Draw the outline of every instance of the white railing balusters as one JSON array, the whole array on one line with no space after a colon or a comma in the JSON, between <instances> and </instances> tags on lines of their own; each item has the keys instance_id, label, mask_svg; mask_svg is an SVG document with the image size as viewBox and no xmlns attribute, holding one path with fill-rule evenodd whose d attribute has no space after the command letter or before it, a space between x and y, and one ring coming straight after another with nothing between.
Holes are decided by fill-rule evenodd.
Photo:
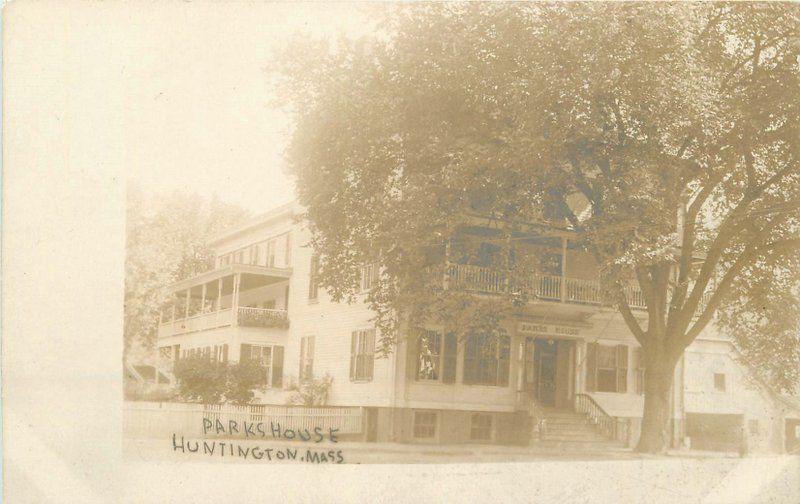
<instances>
[{"instance_id":1,"label":"white railing balusters","mask_svg":"<svg viewBox=\"0 0 800 504\"><path fill-rule=\"evenodd\" d=\"M446 287L486 294L496 294L508 292L510 288L543 300L577 304L602 305L611 303L604 293L599 281L567 277L556 275L535 274L525 278L514 278L510 282L506 272L481 266L456 264L449 264L446 269ZM640 288L632 284L622 289L631 308L641 310L646 308L644 297Z\"/></svg>"}]
</instances>

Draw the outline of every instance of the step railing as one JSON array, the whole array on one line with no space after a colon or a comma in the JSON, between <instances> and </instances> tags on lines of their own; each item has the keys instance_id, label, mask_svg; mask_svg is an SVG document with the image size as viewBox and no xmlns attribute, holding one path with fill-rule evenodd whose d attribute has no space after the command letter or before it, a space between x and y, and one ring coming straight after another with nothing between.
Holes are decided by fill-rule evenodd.
<instances>
[{"instance_id":1,"label":"step railing","mask_svg":"<svg viewBox=\"0 0 800 504\"><path fill-rule=\"evenodd\" d=\"M608 414L590 395L580 393L575 395L575 411L586 415L590 422L597 425L602 434L611 439L616 439L616 426L617 422L615 418Z\"/></svg>"}]
</instances>

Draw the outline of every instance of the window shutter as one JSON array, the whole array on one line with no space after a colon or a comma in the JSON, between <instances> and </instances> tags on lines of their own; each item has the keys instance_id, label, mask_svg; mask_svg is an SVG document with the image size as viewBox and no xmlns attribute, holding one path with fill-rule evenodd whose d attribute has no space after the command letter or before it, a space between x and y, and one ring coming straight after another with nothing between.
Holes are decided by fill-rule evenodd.
<instances>
[{"instance_id":1,"label":"window shutter","mask_svg":"<svg viewBox=\"0 0 800 504\"><path fill-rule=\"evenodd\" d=\"M272 381L272 388L282 388L283 370L284 346L273 346Z\"/></svg>"},{"instance_id":2,"label":"window shutter","mask_svg":"<svg viewBox=\"0 0 800 504\"><path fill-rule=\"evenodd\" d=\"M421 333L421 331L417 329L413 329L408 335L406 340L407 342L406 367L406 377L408 381L412 381L418 379L419 363L420 359L419 354L419 340Z\"/></svg>"},{"instance_id":3,"label":"window shutter","mask_svg":"<svg viewBox=\"0 0 800 504\"><path fill-rule=\"evenodd\" d=\"M628 352L628 347L625 345L617 345L617 393L627 393L627 388Z\"/></svg>"},{"instance_id":4,"label":"window shutter","mask_svg":"<svg viewBox=\"0 0 800 504\"><path fill-rule=\"evenodd\" d=\"M351 332L351 343L350 366L350 380L355 380L356 362L356 347L358 336L358 331Z\"/></svg>"},{"instance_id":5,"label":"window shutter","mask_svg":"<svg viewBox=\"0 0 800 504\"><path fill-rule=\"evenodd\" d=\"M307 343L306 348L306 358L309 363L308 368L308 378L313 380L313 366L315 350L315 336L310 336Z\"/></svg>"},{"instance_id":6,"label":"window shutter","mask_svg":"<svg viewBox=\"0 0 800 504\"><path fill-rule=\"evenodd\" d=\"M251 350L251 345L247 344L241 344L240 355L239 362L241 363L250 360Z\"/></svg>"},{"instance_id":7,"label":"window shutter","mask_svg":"<svg viewBox=\"0 0 800 504\"><path fill-rule=\"evenodd\" d=\"M224 344L222 348L222 356L223 362L227 363L228 359L228 344Z\"/></svg>"},{"instance_id":8,"label":"window shutter","mask_svg":"<svg viewBox=\"0 0 800 504\"><path fill-rule=\"evenodd\" d=\"M373 328L372 330L367 331L367 347L366 351L367 355L367 379L372 380L374 371L374 360L375 338L376 332Z\"/></svg>"},{"instance_id":9,"label":"window shutter","mask_svg":"<svg viewBox=\"0 0 800 504\"><path fill-rule=\"evenodd\" d=\"M302 336L301 340L299 364L299 368L298 377L300 380L304 380L304 370L306 351L307 338Z\"/></svg>"},{"instance_id":10,"label":"window shutter","mask_svg":"<svg viewBox=\"0 0 800 504\"><path fill-rule=\"evenodd\" d=\"M457 336L453 333L448 333L444 335L443 353L442 360L443 364L442 379L443 383L455 383L456 379L457 355Z\"/></svg>"},{"instance_id":11,"label":"window shutter","mask_svg":"<svg viewBox=\"0 0 800 504\"><path fill-rule=\"evenodd\" d=\"M587 346L586 369L586 387L587 391L592 392L596 391L597 385L597 343L589 343Z\"/></svg>"}]
</instances>

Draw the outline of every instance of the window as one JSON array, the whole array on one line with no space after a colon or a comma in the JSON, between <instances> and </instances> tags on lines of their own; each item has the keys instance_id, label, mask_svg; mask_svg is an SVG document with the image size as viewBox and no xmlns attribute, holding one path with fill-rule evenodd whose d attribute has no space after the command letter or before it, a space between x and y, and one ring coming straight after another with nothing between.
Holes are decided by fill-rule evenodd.
<instances>
[{"instance_id":1,"label":"window","mask_svg":"<svg viewBox=\"0 0 800 504\"><path fill-rule=\"evenodd\" d=\"M645 367L644 356L643 351L641 347L634 348L634 353L635 365L636 365L634 378L635 382L635 392L640 395L644 395L644 371Z\"/></svg>"},{"instance_id":2,"label":"window","mask_svg":"<svg viewBox=\"0 0 800 504\"><path fill-rule=\"evenodd\" d=\"M250 254L249 263L255 265L259 264L260 256L260 244L255 244L257 245L253 245L250 249Z\"/></svg>"},{"instance_id":3,"label":"window","mask_svg":"<svg viewBox=\"0 0 800 504\"><path fill-rule=\"evenodd\" d=\"M627 392L628 349L626 345L609 346L590 343L587 347L587 391L593 391L623 393Z\"/></svg>"},{"instance_id":4,"label":"window","mask_svg":"<svg viewBox=\"0 0 800 504\"><path fill-rule=\"evenodd\" d=\"M311 257L309 277L309 283L308 300L316 300L318 297L318 277L319 259L316 254Z\"/></svg>"},{"instance_id":5,"label":"window","mask_svg":"<svg viewBox=\"0 0 800 504\"><path fill-rule=\"evenodd\" d=\"M266 372L265 382L267 386L275 388L281 388L283 384L283 362L284 350L283 346L277 345L263 345L241 344L240 361L254 360L264 367ZM228 349L224 347L226 354Z\"/></svg>"},{"instance_id":6,"label":"window","mask_svg":"<svg viewBox=\"0 0 800 504\"><path fill-rule=\"evenodd\" d=\"M375 329L354 331L351 335L350 379L353 381L367 381L372 380L373 376L374 360L374 343Z\"/></svg>"},{"instance_id":7,"label":"window","mask_svg":"<svg viewBox=\"0 0 800 504\"><path fill-rule=\"evenodd\" d=\"M748 426L749 434L754 435L758 435L759 431L759 423L757 419L750 419L748 422Z\"/></svg>"},{"instance_id":8,"label":"window","mask_svg":"<svg viewBox=\"0 0 800 504\"><path fill-rule=\"evenodd\" d=\"M438 415L436 412L424 411L414 411L413 432L413 437L420 439L430 439L436 437Z\"/></svg>"},{"instance_id":9,"label":"window","mask_svg":"<svg viewBox=\"0 0 800 504\"><path fill-rule=\"evenodd\" d=\"M301 381L309 380L313 380L313 362L314 356L315 336L301 337L300 362L299 377Z\"/></svg>"},{"instance_id":10,"label":"window","mask_svg":"<svg viewBox=\"0 0 800 504\"><path fill-rule=\"evenodd\" d=\"M468 384L474 384L500 386L507 386L509 381L510 351L510 340L508 336L503 336L498 339L482 334L472 334L466 339L465 350L463 383Z\"/></svg>"},{"instance_id":11,"label":"window","mask_svg":"<svg viewBox=\"0 0 800 504\"><path fill-rule=\"evenodd\" d=\"M276 239L272 239L267 242L266 261L266 266L270 267L274 267L275 265Z\"/></svg>"},{"instance_id":12,"label":"window","mask_svg":"<svg viewBox=\"0 0 800 504\"><path fill-rule=\"evenodd\" d=\"M442 338L440 333L434 331L424 330L419 338L419 351L418 355L419 359L416 379L420 380L439 380L441 373L441 354Z\"/></svg>"},{"instance_id":13,"label":"window","mask_svg":"<svg viewBox=\"0 0 800 504\"><path fill-rule=\"evenodd\" d=\"M360 291L363 292L369 291L377 281L379 269L377 264L369 264L369 265L363 266L360 270Z\"/></svg>"},{"instance_id":14,"label":"window","mask_svg":"<svg viewBox=\"0 0 800 504\"><path fill-rule=\"evenodd\" d=\"M471 416L471 425L470 438L473 440L492 440L492 423L493 418L491 414L487 413L476 413Z\"/></svg>"},{"instance_id":15,"label":"window","mask_svg":"<svg viewBox=\"0 0 800 504\"><path fill-rule=\"evenodd\" d=\"M714 373L714 388L716 391L723 392L726 390L726 378L725 374L721 373Z\"/></svg>"},{"instance_id":16,"label":"window","mask_svg":"<svg viewBox=\"0 0 800 504\"><path fill-rule=\"evenodd\" d=\"M271 379L272 375L272 347L268 346L250 345L250 360L258 362L261 366L265 368L266 376L266 385L271 387L272 381Z\"/></svg>"},{"instance_id":17,"label":"window","mask_svg":"<svg viewBox=\"0 0 800 504\"><path fill-rule=\"evenodd\" d=\"M291 246L292 246L291 233L287 233L285 241L284 262L284 267L291 267L291 257L292 253Z\"/></svg>"}]
</instances>

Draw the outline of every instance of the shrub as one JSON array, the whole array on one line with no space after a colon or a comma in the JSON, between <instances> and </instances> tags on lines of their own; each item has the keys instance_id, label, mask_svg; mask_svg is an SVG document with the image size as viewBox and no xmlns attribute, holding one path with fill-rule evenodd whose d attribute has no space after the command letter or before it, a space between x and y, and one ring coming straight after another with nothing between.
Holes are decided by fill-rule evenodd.
<instances>
[{"instance_id":1,"label":"shrub","mask_svg":"<svg viewBox=\"0 0 800 504\"><path fill-rule=\"evenodd\" d=\"M241 363L232 363L220 362L202 357L180 359L176 364L174 374L178 382L178 394L184 401L212 404L228 402L236 404L247 404L251 402L254 396L254 390L264 387L266 383L266 370L258 363L254 361L248 361Z\"/></svg>"},{"instance_id":2,"label":"shrub","mask_svg":"<svg viewBox=\"0 0 800 504\"><path fill-rule=\"evenodd\" d=\"M287 401L289 404L311 406L323 406L327 404L329 392L333 379L330 375L326 374L323 378L299 381L292 379L286 389L292 393Z\"/></svg>"}]
</instances>

